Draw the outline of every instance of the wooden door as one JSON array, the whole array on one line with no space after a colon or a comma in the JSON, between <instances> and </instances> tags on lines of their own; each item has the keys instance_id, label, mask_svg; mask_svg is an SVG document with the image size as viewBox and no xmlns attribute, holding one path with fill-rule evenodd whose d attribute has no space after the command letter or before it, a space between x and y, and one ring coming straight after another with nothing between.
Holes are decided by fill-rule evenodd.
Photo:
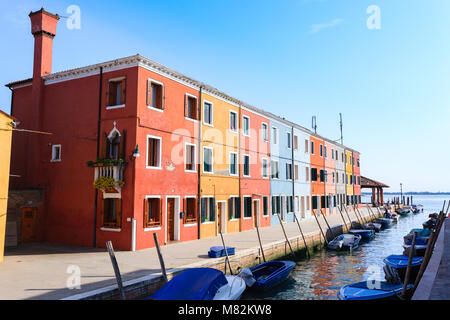
<instances>
[{"instance_id":1,"label":"wooden door","mask_svg":"<svg viewBox=\"0 0 450 320\"><path fill-rule=\"evenodd\" d=\"M37 208L35 207L24 207L26 208L22 208L22 215L21 238L21 242L24 243L36 241L36 226L37 212Z\"/></svg>"},{"instance_id":2,"label":"wooden door","mask_svg":"<svg viewBox=\"0 0 450 320\"><path fill-rule=\"evenodd\" d=\"M222 220L224 212L224 203L220 202L218 202L217 205L217 229L219 233L222 232L224 232L222 222Z\"/></svg>"},{"instance_id":3,"label":"wooden door","mask_svg":"<svg viewBox=\"0 0 450 320\"><path fill-rule=\"evenodd\" d=\"M254 227L256 228L258 226L259 212L259 202L258 200L254 200L253 203L253 217Z\"/></svg>"},{"instance_id":4,"label":"wooden door","mask_svg":"<svg viewBox=\"0 0 450 320\"><path fill-rule=\"evenodd\" d=\"M305 197L303 196L301 196L301 216L303 220L305 217Z\"/></svg>"},{"instance_id":5,"label":"wooden door","mask_svg":"<svg viewBox=\"0 0 450 320\"><path fill-rule=\"evenodd\" d=\"M168 223L167 228L167 239L168 241L172 241L174 240L175 222L175 199L173 198L168 198L167 203L167 219Z\"/></svg>"}]
</instances>

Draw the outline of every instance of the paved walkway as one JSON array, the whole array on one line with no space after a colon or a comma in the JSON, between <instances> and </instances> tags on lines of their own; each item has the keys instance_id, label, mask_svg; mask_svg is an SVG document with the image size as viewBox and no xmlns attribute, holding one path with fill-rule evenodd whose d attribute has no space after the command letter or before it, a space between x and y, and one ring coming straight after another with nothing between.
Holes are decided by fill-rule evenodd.
<instances>
[{"instance_id":1,"label":"paved walkway","mask_svg":"<svg viewBox=\"0 0 450 320\"><path fill-rule=\"evenodd\" d=\"M108 255L105 249L100 249L44 244L25 244L18 248L5 251L5 262L0 264L0 299L59 299L116 284L113 269ZM220 236L207 239L203 239L167 245L161 247L167 269L185 267L208 261L207 252L212 245L221 245ZM124 282L125 281L160 272L160 266L155 247L135 252L123 251L115 253ZM236 253L259 246L255 229L243 232L224 235L226 245L236 247ZM260 229L261 238L263 245L285 240L280 225ZM79 266L81 273L81 289L67 289L67 283L70 275L67 271L71 265ZM301 221L302 229L306 236L320 233L316 220L313 218ZM296 222L284 224L288 237L296 237L300 234ZM343 224L341 216L337 213L327 218L331 227ZM323 230L327 229L323 217L318 217ZM360 210L364 217L369 215L368 210ZM349 216L356 222L355 214L351 211ZM347 223L348 219L344 211L344 216Z\"/></svg>"}]
</instances>

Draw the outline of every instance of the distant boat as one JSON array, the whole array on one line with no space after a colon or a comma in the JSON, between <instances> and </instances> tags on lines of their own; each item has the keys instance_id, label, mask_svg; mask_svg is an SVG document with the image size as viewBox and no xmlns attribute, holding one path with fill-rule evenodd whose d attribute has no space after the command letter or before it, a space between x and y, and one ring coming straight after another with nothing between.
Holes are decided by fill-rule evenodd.
<instances>
[{"instance_id":1,"label":"distant boat","mask_svg":"<svg viewBox=\"0 0 450 320\"><path fill-rule=\"evenodd\" d=\"M414 213L418 213L423 212L424 208L423 205L419 204L415 205L412 205L412 212Z\"/></svg>"},{"instance_id":2,"label":"distant boat","mask_svg":"<svg viewBox=\"0 0 450 320\"><path fill-rule=\"evenodd\" d=\"M337 251L348 250L353 250L357 248L361 239L361 235L345 234L341 234L334 239L330 242L328 244L328 249L331 250Z\"/></svg>"},{"instance_id":3,"label":"distant boat","mask_svg":"<svg viewBox=\"0 0 450 320\"><path fill-rule=\"evenodd\" d=\"M193 268L187 270L176 276L162 287L148 299L153 300L238 300L246 288L245 282L241 277L237 276L224 275L221 271L211 268Z\"/></svg>"},{"instance_id":4,"label":"distant boat","mask_svg":"<svg viewBox=\"0 0 450 320\"><path fill-rule=\"evenodd\" d=\"M399 215L404 216L406 216L410 214L411 213L409 209L405 208L398 208L396 211Z\"/></svg>"},{"instance_id":5,"label":"distant boat","mask_svg":"<svg viewBox=\"0 0 450 320\"><path fill-rule=\"evenodd\" d=\"M264 291L269 289L277 285L286 280L289 276L292 270L296 265L296 263L291 261L268 261L251 268L250 269L251 272L255 281L253 285L251 285L251 289L260 291Z\"/></svg>"},{"instance_id":6,"label":"distant boat","mask_svg":"<svg viewBox=\"0 0 450 320\"><path fill-rule=\"evenodd\" d=\"M355 235L359 235L361 236L361 240L366 241L372 240L373 239L375 235L375 231L370 229L351 229L350 228L349 233Z\"/></svg>"},{"instance_id":7,"label":"distant boat","mask_svg":"<svg viewBox=\"0 0 450 320\"><path fill-rule=\"evenodd\" d=\"M405 255L390 255L383 260L388 268L395 269L402 283L404 282L407 266L408 266L409 256ZM414 282L416 278L423 260L423 257L413 257L411 264L410 282Z\"/></svg>"},{"instance_id":8,"label":"distant boat","mask_svg":"<svg viewBox=\"0 0 450 320\"><path fill-rule=\"evenodd\" d=\"M362 281L355 283L351 284L341 287L338 294L338 298L341 300L382 300L399 299L399 295L402 293L403 284L390 284L384 281L380 281L375 283L371 283L370 281ZM408 285L407 290L412 289L413 285Z\"/></svg>"}]
</instances>

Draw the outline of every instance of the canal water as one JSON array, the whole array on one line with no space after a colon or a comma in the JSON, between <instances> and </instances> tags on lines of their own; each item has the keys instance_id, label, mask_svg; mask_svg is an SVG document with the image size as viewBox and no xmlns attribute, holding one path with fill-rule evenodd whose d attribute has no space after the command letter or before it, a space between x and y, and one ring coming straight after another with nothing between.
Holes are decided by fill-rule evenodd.
<instances>
[{"instance_id":1,"label":"canal water","mask_svg":"<svg viewBox=\"0 0 450 320\"><path fill-rule=\"evenodd\" d=\"M346 252L339 253L324 250L303 261L299 261L287 281L268 292L263 294L245 293L242 299L309 300L336 300L339 288L344 285L368 279L384 280L383 259L392 254L403 254L403 238L412 228L422 228L422 223L428 219L429 213L438 212L442 209L443 201L448 200L450 196L424 195L416 195L413 203L424 205L424 212L410 215L401 218L389 228L377 233L374 239L368 243L364 243L352 253Z\"/></svg>"}]
</instances>

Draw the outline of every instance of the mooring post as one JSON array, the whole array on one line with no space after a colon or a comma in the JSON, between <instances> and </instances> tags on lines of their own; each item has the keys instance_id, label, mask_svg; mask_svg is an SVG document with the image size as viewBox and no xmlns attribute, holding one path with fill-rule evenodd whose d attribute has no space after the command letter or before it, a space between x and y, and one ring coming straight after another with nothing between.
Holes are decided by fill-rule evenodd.
<instances>
[{"instance_id":1,"label":"mooring post","mask_svg":"<svg viewBox=\"0 0 450 320\"><path fill-rule=\"evenodd\" d=\"M287 243L288 243L290 250L295 261L295 258L296 260L295 254L291 245L287 236L286 232L284 228L283 222L281 218L279 213L277 213L278 218L280 222L281 227Z\"/></svg>"},{"instance_id":2,"label":"mooring post","mask_svg":"<svg viewBox=\"0 0 450 320\"><path fill-rule=\"evenodd\" d=\"M345 220L342 212L340 208L338 207L337 207L339 211L344 224L344 226L347 231L347 233L349 232L348 225L347 227L346 222ZM350 223L351 225L351 220Z\"/></svg>"},{"instance_id":3,"label":"mooring post","mask_svg":"<svg viewBox=\"0 0 450 320\"><path fill-rule=\"evenodd\" d=\"M356 215L357 214L360 218L361 222L361 226L363 226L364 222L365 222L361 214L357 208L356 205L353 205L353 209Z\"/></svg>"},{"instance_id":4,"label":"mooring post","mask_svg":"<svg viewBox=\"0 0 450 320\"><path fill-rule=\"evenodd\" d=\"M356 209L361 217L363 217L361 213L357 207L356 208ZM370 215L369 213L369 217L370 219ZM364 220L363 220L364 222L366 221Z\"/></svg>"},{"instance_id":5,"label":"mooring post","mask_svg":"<svg viewBox=\"0 0 450 320\"><path fill-rule=\"evenodd\" d=\"M266 259L264 253L263 247L261 241L259 230L258 226L256 226L256 229L259 243L261 252L264 262L266 262Z\"/></svg>"},{"instance_id":6,"label":"mooring post","mask_svg":"<svg viewBox=\"0 0 450 320\"><path fill-rule=\"evenodd\" d=\"M228 261L228 265L230 270L230 274L233 275L233 271L231 266L230 261L228 254L227 249L225 245L224 239L221 231L219 231L219 233L221 237L221 239L223 246L226 256L226 261Z\"/></svg>"},{"instance_id":7,"label":"mooring post","mask_svg":"<svg viewBox=\"0 0 450 320\"><path fill-rule=\"evenodd\" d=\"M421 279L426 268L431 257L432 251L432 247L431 243L432 243L436 235L436 234L435 230L433 230L430 235L430 237L428 243L429 243L426 249L420 268L415 280L414 284L413 293L414 293Z\"/></svg>"},{"instance_id":8,"label":"mooring post","mask_svg":"<svg viewBox=\"0 0 450 320\"><path fill-rule=\"evenodd\" d=\"M352 221L348 212L346 211L348 210L345 210L345 206L341 207L344 208L344 210L346 213L350 223L350 229L352 226Z\"/></svg>"},{"instance_id":9,"label":"mooring post","mask_svg":"<svg viewBox=\"0 0 450 320\"><path fill-rule=\"evenodd\" d=\"M123 286L122 280L119 268L115 255L112 243L113 242L107 240L106 245L111 261L114 271L116 279L121 300L125 300L126 299L124 291Z\"/></svg>"},{"instance_id":10,"label":"mooring post","mask_svg":"<svg viewBox=\"0 0 450 320\"><path fill-rule=\"evenodd\" d=\"M418 232L414 232L414 233L410 249L408 263L405 276L402 292L402 296L405 297L407 289L407 284L408 286L410 276L412 260L414 255L416 239L417 237Z\"/></svg>"},{"instance_id":11,"label":"mooring post","mask_svg":"<svg viewBox=\"0 0 450 320\"><path fill-rule=\"evenodd\" d=\"M374 219L376 219L376 216L371 209L370 206L367 206L368 212L369 212L369 216Z\"/></svg>"},{"instance_id":12,"label":"mooring post","mask_svg":"<svg viewBox=\"0 0 450 320\"><path fill-rule=\"evenodd\" d=\"M294 216L296 221L302 237L304 243L305 249L307 253L307 257L309 258L310 257L309 250L307 245L306 240L302 231L302 229L300 225L299 221L295 213L294 212Z\"/></svg>"},{"instance_id":13,"label":"mooring post","mask_svg":"<svg viewBox=\"0 0 450 320\"><path fill-rule=\"evenodd\" d=\"M334 233L330 226L331 225L329 225L324 213L323 212L321 207L320 211L327 225L328 229L329 229L331 234L334 240L335 236Z\"/></svg>"},{"instance_id":14,"label":"mooring post","mask_svg":"<svg viewBox=\"0 0 450 320\"><path fill-rule=\"evenodd\" d=\"M321 226L318 220L316 212L315 214L313 209L312 212L313 210L313 214L318 225L320 230L325 242L326 242L327 246L328 245L328 241L326 236L323 231Z\"/></svg>"},{"instance_id":15,"label":"mooring post","mask_svg":"<svg viewBox=\"0 0 450 320\"><path fill-rule=\"evenodd\" d=\"M158 256L160 264L163 277L164 280L167 284L168 280L164 262L161 252L161 251L156 233L153 233L154 240Z\"/></svg>"}]
</instances>

